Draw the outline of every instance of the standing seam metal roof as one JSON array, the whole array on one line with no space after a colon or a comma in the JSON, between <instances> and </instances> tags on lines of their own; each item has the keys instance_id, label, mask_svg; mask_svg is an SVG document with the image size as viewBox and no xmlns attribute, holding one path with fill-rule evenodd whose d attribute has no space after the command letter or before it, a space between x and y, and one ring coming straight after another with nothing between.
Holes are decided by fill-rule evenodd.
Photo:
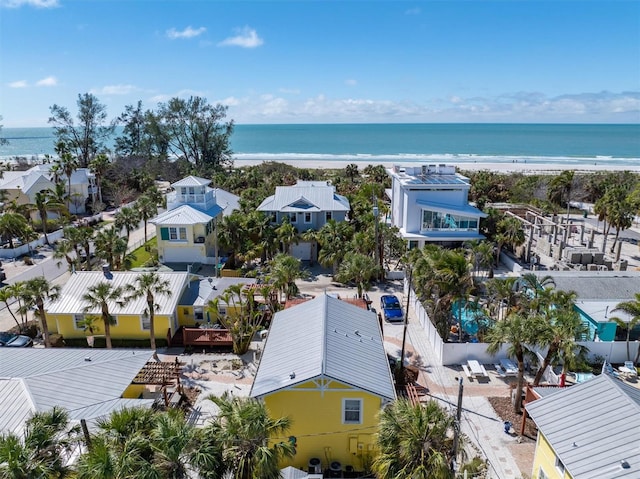
<instances>
[{"instance_id":1,"label":"standing seam metal roof","mask_svg":"<svg viewBox=\"0 0 640 479\"><path fill-rule=\"evenodd\" d=\"M45 308L47 314L85 314L85 308L89 305L82 297L88 292L88 288L102 282L107 282L116 288L128 285L135 285L136 279L142 273L134 272L111 272L107 277L102 271L80 271L72 274L60 292L59 299L53 302L48 302ZM158 272L160 279L169 281L169 289L173 294L169 297L157 294L155 300L158 307L156 314L165 315L172 315L175 311L181 295L186 286L189 274L185 272ZM130 302L124 307L118 305L116 301L109 301L109 312L114 315L140 315L147 308L146 297L141 297ZM93 314L100 314L99 308L94 308L86 313Z\"/></svg>"},{"instance_id":2,"label":"standing seam metal roof","mask_svg":"<svg viewBox=\"0 0 640 479\"><path fill-rule=\"evenodd\" d=\"M314 299L277 313L274 317L250 395L255 398L320 377L329 378L388 399L395 399L395 389L377 318L374 313L326 295L322 295Z\"/></svg>"},{"instance_id":3,"label":"standing seam metal roof","mask_svg":"<svg viewBox=\"0 0 640 479\"><path fill-rule=\"evenodd\" d=\"M640 390L607 375L603 374L592 379L549 395L527 404L526 409L561 461L574 479L640 478ZM621 461L627 461L630 467L626 469L621 468Z\"/></svg>"},{"instance_id":4,"label":"standing seam metal roof","mask_svg":"<svg viewBox=\"0 0 640 479\"><path fill-rule=\"evenodd\" d=\"M257 208L258 211L280 211L284 212L305 211L349 211L350 207L348 199L341 195L335 194L335 187L324 182L301 182L292 186L278 186L274 195L268 197ZM295 206L296 201L311 205L311 208L304 206Z\"/></svg>"}]
</instances>

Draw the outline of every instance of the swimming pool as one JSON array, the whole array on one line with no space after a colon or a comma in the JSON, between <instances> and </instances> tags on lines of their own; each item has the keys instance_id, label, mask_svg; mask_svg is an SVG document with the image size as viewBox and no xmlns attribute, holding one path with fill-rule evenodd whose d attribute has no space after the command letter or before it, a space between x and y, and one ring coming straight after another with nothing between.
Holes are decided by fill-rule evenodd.
<instances>
[{"instance_id":1,"label":"swimming pool","mask_svg":"<svg viewBox=\"0 0 640 479\"><path fill-rule=\"evenodd\" d=\"M471 336L477 336L479 325L486 329L490 323L490 319L487 317L476 303L465 302L461 301L456 301L452 306L452 314L456 321L460 320L463 331ZM461 304L463 309L460 311Z\"/></svg>"}]
</instances>

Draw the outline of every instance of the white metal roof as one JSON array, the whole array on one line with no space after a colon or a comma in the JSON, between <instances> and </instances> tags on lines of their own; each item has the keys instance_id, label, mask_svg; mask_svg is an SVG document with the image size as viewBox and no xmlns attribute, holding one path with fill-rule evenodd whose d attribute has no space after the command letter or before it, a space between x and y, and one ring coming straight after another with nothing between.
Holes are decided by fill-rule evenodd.
<instances>
[{"instance_id":1,"label":"white metal roof","mask_svg":"<svg viewBox=\"0 0 640 479\"><path fill-rule=\"evenodd\" d=\"M214 191L216 202L223 210L223 216L227 216L231 215L234 211L240 209L240 197L234 194L220 188L215 188Z\"/></svg>"},{"instance_id":2,"label":"white metal roof","mask_svg":"<svg viewBox=\"0 0 640 479\"><path fill-rule=\"evenodd\" d=\"M349 211L350 207L349 202L346 197L339 195L335 192L335 187L324 182L309 182L299 181L296 185L290 186L280 186L276 187L275 195L270 196L263 201L257 209L259 211L278 211L285 212L308 211Z\"/></svg>"},{"instance_id":3,"label":"white metal roof","mask_svg":"<svg viewBox=\"0 0 640 479\"><path fill-rule=\"evenodd\" d=\"M203 212L189 205L184 205L164 212L149 221L151 223L158 226L167 225L190 225L207 223L213 219L222 209L218 206L213 209L212 214Z\"/></svg>"},{"instance_id":4,"label":"white metal roof","mask_svg":"<svg viewBox=\"0 0 640 479\"><path fill-rule=\"evenodd\" d=\"M152 358L153 352L148 350L121 350L14 348L0 348L0 429L0 433L11 432L20 433L27 418L35 411L45 411L55 406L63 407L68 411L71 420L90 419L107 415L112 411L126 406L143 405L149 406L148 402L121 398L122 394L145 364Z\"/></svg>"},{"instance_id":5,"label":"white metal roof","mask_svg":"<svg viewBox=\"0 0 640 479\"><path fill-rule=\"evenodd\" d=\"M378 321L374 313L326 295L321 295L314 299L277 313L273 319L250 396L259 397L319 377L330 378L388 399L395 399L395 389Z\"/></svg>"},{"instance_id":6,"label":"white metal roof","mask_svg":"<svg viewBox=\"0 0 640 479\"><path fill-rule=\"evenodd\" d=\"M640 478L640 390L608 375L603 374L592 379L547 396L527 404L526 409L565 467L573 479L597 478L601 479L616 478ZM625 469L621 467L622 461L626 461L630 467Z\"/></svg>"},{"instance_id":7,"label":"white metal roof","mask_svg":"<svg viewBox=\"0 0 640 479\"><path fill-rule=\"evenodd\" d=\"M210 184L211 180L199 177L193 176L188 176L176 182L171 185L173 187L183 187L206 186Z\"/></svg>"},{"instance_id":8,"label":"white metal roof","mask_svg":"<svg viewBox=\"0 0 640 479\"><path fill-rule=\"evenodd\" d=\"M88 304L82 297L88 292L88 288L103 282L107 282L115 288L136 284L136 278L143 273L135 272L111 272L107 275L101 271L80 271L72 274L62 288L59 299L54 302L47 302L46 309L46 314L83 314ZM158 306L155 314L172 315L175 311L182 292L185 288L188 280L188 272L158 272L159 279L168 281L172 294L169 298L165 295L156 295L155 301ZM142 297L131 301L125 306L118 305L116 301L109 302L109 312L113 315L141 315L147 307L146 298ZM100 314L99 307L86 311L91 314Z\"/></svg>"},{"instance_id":9,"label":"white metal roof","mask_svg":"<svg viewBox=\"0 0 640 479\"><path fill-rule=\"evenodd\" d=\"M244 285L255 284L257 280L255 278L233 277L225 277L215 278L213 277L201 278L195 277L190 281L183 295L179 302L181 306L193 305L194 306L205 306L211 301L225 292L228 287L239 284Z\"/></svg>"}]
</instances>

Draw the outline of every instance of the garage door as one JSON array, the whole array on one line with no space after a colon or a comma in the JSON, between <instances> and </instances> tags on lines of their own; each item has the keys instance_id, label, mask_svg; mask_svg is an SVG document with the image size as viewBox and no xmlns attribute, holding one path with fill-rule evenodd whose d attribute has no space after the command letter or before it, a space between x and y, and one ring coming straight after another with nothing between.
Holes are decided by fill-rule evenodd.
<instances>
[{"instance_id":1,"label":"garage door","mask_svg":"<svg viewBox=\"0 0 640 479\"><path fill-rule=\"evenodd\" d=\"M292 245L291 252L292 256L301 260L307 261L311 260L311 242L300 242L302 243Z\"/></svg>"},{"instance_id":2,"label":"garage door","mask_svg":"<svg viewBox=\"0 0 640 479\"><path fill-rule=\"evenodd\" d=\"M201 247L198 246L194 247L170 248L165 248L163 262L168 263L183 263L203 262L204 258L204 246Z\"/></svg>"}]
</instances>

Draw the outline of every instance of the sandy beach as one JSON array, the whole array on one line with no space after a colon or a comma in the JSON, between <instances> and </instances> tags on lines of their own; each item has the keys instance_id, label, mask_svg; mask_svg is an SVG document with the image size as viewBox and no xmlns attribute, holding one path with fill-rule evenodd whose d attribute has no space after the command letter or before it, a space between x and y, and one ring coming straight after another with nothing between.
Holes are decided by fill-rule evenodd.
<instances>
[{"instance_id":1,"label":"sandy beach","mask_svg":"<svg viewBox=\"0 0 640 479\"><path fill-rule=\"evenodd\" d=\"M611 164L594 162L593 164L583 163L578 164L572 163L565 164L545 163L527 163L523 162L513 163L455 162L445 162L462 170L471 171L480 171L484 170L505 173L512 173L517 172L525 174L552 174L566 170L589 173L593 172L626 171L640 173L640 164L632 166L628 165ZM278 162L287 164L298 168L321 169L343 169L349 164L355 164L361 169L369 165L382 165L386 168L390 168L395 164L402 166L418 166L424 163L414 161L403 162L345 161L298 160L283 160ZM246 159L234 159L234 165L238 167L254 166L270 160Z\"/></svg>"}]
</instances>

